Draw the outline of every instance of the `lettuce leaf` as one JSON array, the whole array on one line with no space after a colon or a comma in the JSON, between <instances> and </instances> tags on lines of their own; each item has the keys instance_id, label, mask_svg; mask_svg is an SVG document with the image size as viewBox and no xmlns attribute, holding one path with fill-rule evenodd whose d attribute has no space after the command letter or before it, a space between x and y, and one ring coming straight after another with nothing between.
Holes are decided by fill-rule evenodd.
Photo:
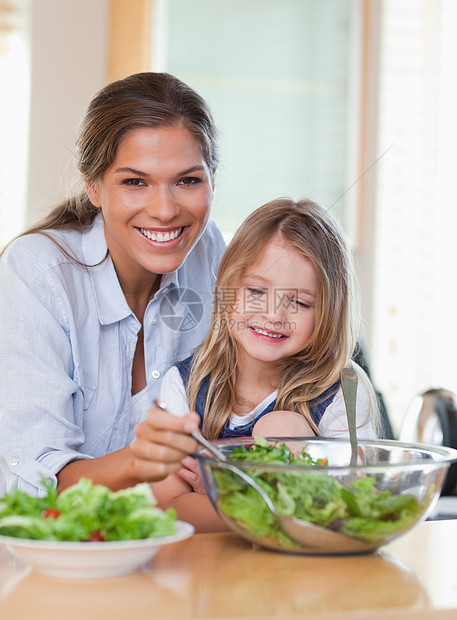
<instances>
[{"instance_id":1,"label":"lettuce leaf","mask_svg":"<svg viewBox=\"0 0 457 620\"><path fill-rule=\"evenodd\" d=\"M55 488L47 484L47 497L37 498L16 490L0 499L0 534L30 539L71 541L85 541L95 539L108 541L141 539L175 534L176 512L171 509L164 511L156 507L156 501L149 485L145 483L115 492L102 485L94 485L89 479L81 478L78 483L68 488L58 495Z\"/></svg>"},{"instance_id":2,"label":"lettuce leaf","mask_svg":"<svg viewBox=\"0 0 457 620\"><path fill-rule=\"evenodd\" d=\"M262 464L290 464L318 468L320 472L290 471L246 470L266 492L272 500L279 514L303 519L324 527L328 527L369 543L381 542L409 528L419 517L424 508L412 494L393 495L387 490L376 490L374 476L367 476L358 479L348 488L327 472L326 459L314 460L304 451L295 456L284 443L271 445L264 439L256 438L256 442L250 447L241 446L233 449L229 457L241 468L243 462ZM247 485L235 474L227 470L214 470L213 474L218 488L218 504L223 513L247 531L259 538L273 539L286 547L297 546L283 531L279 523L256 491Z\"/></svg>"}]
</instances>

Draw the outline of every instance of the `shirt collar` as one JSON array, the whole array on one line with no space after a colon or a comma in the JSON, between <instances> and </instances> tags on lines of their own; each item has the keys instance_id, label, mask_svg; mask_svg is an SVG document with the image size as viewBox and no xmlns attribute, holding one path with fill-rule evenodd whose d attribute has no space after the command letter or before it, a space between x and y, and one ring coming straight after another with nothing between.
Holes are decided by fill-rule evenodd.
<instances>
[{"instance_id":1,"label":"shirt collar","mask_svg":"<svg viewBox=\"0 0 457 620\"><path fill-rule=\"evenodd\" d=\"M104 229L104 221L101 212L96 217L91 227L84 231L82 241L83 259L86 265L94 265L88 268L95 295L99 320L102 325L117 322L133 314L126 300L118 279L111 257L107 253L107 247ZM182 268L181 266L177 271L162 275L160 289L156 295L162 296L170 287L179 287L179 273Z\"/></svg>"},{"instance_id":2,"label":"shirt collar","mask_svg":"<svg viewBox=\"0 0 457 620\"><path fill-rule=\"evenodd\" d=\"M88 270L92 284L96 301L99 319L102 325L117 322L132 314L118 280L111 257L107 253L107 247L102 214L100 213L95 219L91 227L83 232L82 247L85 265L89 265Z\"/></svg>"},{"instance_id":3,"label":"shirt collar","mask_svg":"<svg viewBox=\"0 0 457 620\"><path fill-rule=\"evenodd\" d=\"M178 270L173 272L162 275L161 281L160 290L163 290L174 286L179 288L179 273L182 268L182 265Z\"/></svg>"}]
</instances>

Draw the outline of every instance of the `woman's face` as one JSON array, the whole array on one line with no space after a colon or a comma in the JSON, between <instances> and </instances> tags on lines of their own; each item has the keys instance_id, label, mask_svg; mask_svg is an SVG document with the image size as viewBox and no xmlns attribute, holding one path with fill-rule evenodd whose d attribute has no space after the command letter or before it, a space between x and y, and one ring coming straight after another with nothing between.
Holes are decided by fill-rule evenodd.
<instances>
[{"instance_id":1,"label":"woman's face","mask_svg":"<svg viewBox=\"0 0 457 620\"><path fill-rule=\"evenodd\" d=\"M208 221L214 186L210 171L203 157L200 145L188 130L180 124L161 128L139 128L128 133L120 142L114 162L106 171L100 183L86 186L89 197L94 205L101 208L104 217L107 245L123 289L144 281L150 281L151 275L169 273L179 268L202 234Z\"/></svg>"}]
</instances>

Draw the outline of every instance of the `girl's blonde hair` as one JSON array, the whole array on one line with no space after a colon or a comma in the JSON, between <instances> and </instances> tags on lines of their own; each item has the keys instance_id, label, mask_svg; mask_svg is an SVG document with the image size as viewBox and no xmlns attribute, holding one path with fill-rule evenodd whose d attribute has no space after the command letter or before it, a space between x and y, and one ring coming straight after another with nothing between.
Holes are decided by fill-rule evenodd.
<instances>
[{"instance_id":1,"label":"girl's blonde hair","mask_svg":"<svg viewBox=\"0 0 457 620\"><path fill-rule=\"evenodd\" d=\"M206 437L213 439L218 437L234 406L236 395L235 385L238 349L229 329L229 321L236 290L245 271L263 252L266 246L279 237L280 241L311 261L316 273L318 284L315 311L316 321L314 331L304 350L280 362L283 368L275 410L295 410L304 416L317 435L318 430L310 415L310 406L319 401L319 397L338 380L341 371L353 353L359 328L355 308L353 271L350 252L339 226L324 208L309 200L295 201L285 198L269 202L251 213L238 230L227 248L220 265L213 302L212 318L208 337L195 353L188 388L190 409L195 409L198 392L205 378L209 376L209 387L204 409L203 430Z\"/></svg>"}]
</instances>

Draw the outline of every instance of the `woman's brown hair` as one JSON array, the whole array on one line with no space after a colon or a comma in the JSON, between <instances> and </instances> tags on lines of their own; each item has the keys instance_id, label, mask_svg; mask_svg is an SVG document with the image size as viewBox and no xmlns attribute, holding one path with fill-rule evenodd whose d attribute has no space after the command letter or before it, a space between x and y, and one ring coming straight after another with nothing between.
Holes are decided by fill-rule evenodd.
<instances>
[{"instance_id":1,"label":"woman's brown hair","mask_svg":"<svg viewBox=\"0 0 457 620\"><path fill-rule=\"evenodd\" d=\"M157 128L179 124L186 128L194 137L199 144L206 163L213 176L218 164L217 131L210 111L204 99L189 86L177 78L167 73L144 72L135 74L107 85L95 95L89 106L80 128L75 151L76 164L84 182L93 184L101 180L105 172L113 162L122 139L128 132L140 128ZM24 234L29 234L49 229L76 228L87 228L100 210L93 206L85 192L81 192L56 206L41 222L26 230Z\"/></svg>"}]
</instances>

